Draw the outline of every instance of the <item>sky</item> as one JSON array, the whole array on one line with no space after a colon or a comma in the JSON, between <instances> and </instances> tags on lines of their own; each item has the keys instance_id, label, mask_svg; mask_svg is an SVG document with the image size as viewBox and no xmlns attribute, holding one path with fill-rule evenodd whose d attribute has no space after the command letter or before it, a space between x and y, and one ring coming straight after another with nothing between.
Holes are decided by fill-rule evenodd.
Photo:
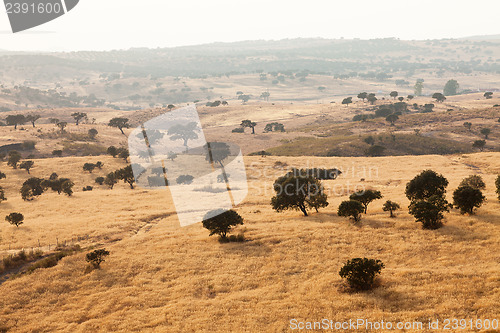
<instances>
[{"instance_id":1,"label":"sky","mask_svg":"<svg viewBox=\"0 0 500 333\"><path fill-rule=\"evenodd\" d=\"M350 0L346 1L328 0L289 1L275 0L123 0L81 0L72 11L57 19L24 32L13 34L5 10L0 11L0 49L20 51L69 51L126 49L134 47L145 47L154 48L249 40L273 40L304 37L341 38L358 38L365 39L395 37L406 40L425 39L457 38L476 35L500 34L498 15L500 11L500 0L463 1L459 0Z\"/></svg>"}]
</instances>

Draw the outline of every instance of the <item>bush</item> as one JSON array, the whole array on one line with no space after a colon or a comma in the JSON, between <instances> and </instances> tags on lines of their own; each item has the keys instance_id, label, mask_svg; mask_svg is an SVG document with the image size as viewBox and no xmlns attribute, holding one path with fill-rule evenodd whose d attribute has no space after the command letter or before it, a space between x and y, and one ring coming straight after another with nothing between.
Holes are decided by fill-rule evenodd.
<instances>
[{"instance_id":1,"label":"bush","mask_svg":"<svg viewBox=\"0 0 500 333\"><path fill-rule=\"evenodd\" d=\"M191 184L194 178L193 176L189 175L180 175L176 180L177 184Z\"/></svg>"},{"instance_id":2,"label":"bush","mask_svg":"<svg viewBox=\"0 0 500 333\"><path fill-rule=\"evenodd\" d=\"M339 272L340 277L346 280L348 284L352 289L359 290L368 290L373 288L374 281L377 274L380 274L382 269L386 266L379 260L363 258L354 258L346 262Z\"/></svg>"},{"instance_id":3,"label":"bush","mask_svg":"<svg viewBox=\"0 0 500 333\"><path fill-rule=\"evenodd\" d=\"M23 200L28 201L33 200L34 196L39 196L43 193L45 189L42 185L43 180L39 178L33 177L25 181L22 186L20 192L22 196Z\"/></svg>"},{"instance_id":4,"label":"bush","mask_svg":"<svg viewBox=\"0 0 500 333\"><path fill-rule=\"evenodd\" d=\"M460 213L464 214L468 213L470 215L474 214L474 209L480 207L486 199L483 195L480 189L470 186L466 185L462 185L455 190L453 194L453 201L455 206L460 209Z\"/></svg>"},{"instance_id":5,"label":"bush","mask_svg":"<svg viewBox=\"0 0 500 333\"><path fill-rule=\"evenodd\" d=\"M203 221L203 227L210 231L210 236L215 234L219 235L220 239L224 241L228 239L226 234L235 226L243 224L243 219L236 211L232 210L217 209L209 212L204 216Z\"/></svg>"},{"instance_id":6,"label":"bush","mask_svg":"<svg viewBox=\"0 0 500 333\"><path fill-rule=\"evenodd\" d=\"M105 178L103 177L96 177L95 180L96 183L100 185L104 185L103 184L105 180Z\"/></svg>"},{"instance_id":7,"label":"bush","mask_svg":"<svg viewBox=\"0 0 500 333\"><path fill-rule=\"evenodd\" d=\"M444 177L442 175L438 175L435 171L431 170L425 170L411 180L406 186L405 194L410 201L419 200L424 200L429 198L433 196L437 196L444 197L448 184L448 180Z\"/></svg>"},{"instance_id":8,"label":"bush","mask_svg":"<svg viewBox=\"0 0 500 333\"><path fill-rule=\"evenodd\" d=\"M98 269L100 268L100 264L106 260L104 258L110 254L108 250L103 249L99 249L93 251L86 254L86 261L90 263L94 269Z\"/></svg>"},{"instance_id":9,"label":"bush","mask_svg":"<svg viewBox=\"0 0 500 333\"><path fill-rule=\"evenodd\" d=\"M20 169L25 169L29 175L30 173L30 169L34 166L34 162L30 160L26 161L23 161L19 166Z\"/></svg>"},{"instance_id":10,"label":"bush","mask_svg":"<svg viewBox=\"0 0 500 333\"><path fill-rule=\"evenodd\" d=\"M350 200L348 201L344 201L339 205L337 214L339 215L337 216L347 217L351 217L354 221L355 222L359 222L361 218L361 214L365 211L365 209L362 203L358 201L354 200Z\"/></svg>"},{"instance_id":11,"label":"bush","mask_svg":"<svg viewBox=\"0 0 500 333\"><path fill-rule=\"evenodd\" d=\"M27 140L22 143L22 149L25 150L34 150L36 145L36 142L31 140Z\"/></svg>"},{"instance_id":12,"label":"bush","mask_svg":"<svg viewBox=\"0 0 500 333\"><path fill-rule=\"evenodd\" d=\"M15 227L19 227L19 225L23 224L24 218L23 214L14 212L15 213L11 213L5 217L5 220L9 222L11 224L17 226Z\"/></svg>"},{"instance_id":13,"label":"bush","mask_svg":"<svg viewBox=\"0 0 500 333\"><path fill-rule=\"evenodd\" d=\"M111 146L107 148L107 153L110 155L114 158L118 155L118 150L115 146Z\"/></svg>"},{"instance_id":14,"label":"bush","mask_svg":"<svg viewBox=\"0 0 500 333\"><path fill-rule=\"evenodd\" d=\"M390 217L394 217L396 216L392 213L395 211L399 209L400 209L400 205L398 203L388 200L384 203L383 210L384 211L389 211L390 213Z\"/></svg>"},{"instance_id":15,"label":"bush","mask_svg":"<svg viewBox=\"0 0 500 333\"><path fill-rule=\"evenodd\" d=\"M486 185L483 180L481 176L477 175L472 175L462 180L459 186L460 187L465 186L469 186L473 188L475 188L479 190L484 190L486 187Z\"/></svg>"},{"instance_id":16,"label":"bush","mask_svg":"<svg viewBox=\"0 0 500 333\"><path fill-rule=\"evenodd\" d=\"M244 128L242 127L237 127L239 128L234 128L232 131L232 133L244 133Z\"/></svg>"},{"instance_id":17,"label":"bush","mask_svg":"<svg viewBox=\"0 0 500 333\"><path fill-rule=\"evenodd\" d=\"M89 173L93 173L92 172L96 167L97 166L93 163L85 163L83 166L83 170L86 171L88 171Z\"/></svg>"},{"instance_id":18,"label":"bush","mask_svg":"<svg viewBox=\"0 0 500 333\"><path fill-rule=\"evenodd\" d=\"M82 191L86 192L84 191L92 191L93 189L93 187L91 186L85 186L87 187L83 187L82 190Z\"/></svg>"},{"instance_id":19,"label":"bush","mask_svg":"<svg viewBox=\"0 0 500 333\"><path fill-rule=\"evenodd\" d=\"M0 202L8 200L7 199L5 196L5 191L2 186L1 188L0 186Z\"/></svg>"},{"instance_id":20,"label":"bush","mask_svg":"<svg viewBox=\"0 0 500 333\"><path fill-rule=\"evenodd\" d=\"M9 154L9 156L7 164L15 169L17 169L17 165L21 159L22 158L19 152L15 151L10 151Z\"/></svg>"}]
</instances>

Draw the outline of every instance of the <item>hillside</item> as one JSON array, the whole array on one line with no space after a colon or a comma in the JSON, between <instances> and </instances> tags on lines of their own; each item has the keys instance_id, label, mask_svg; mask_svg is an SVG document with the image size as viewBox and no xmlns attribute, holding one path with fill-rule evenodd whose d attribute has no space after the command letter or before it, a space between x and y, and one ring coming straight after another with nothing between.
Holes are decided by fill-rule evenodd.
<instances>
[{"instance_id":1,"label":"hillside","mask_svg":"<svg viewBox=\"0 0 500 333\"><path fill-rule=\"evenodd\" d=\"M91 192L81 192L81 187L92 183L94 177L124 165L124 161L107 157L98 157L105 165L102 171L84 174L80 167L88 158L35 159L34 176L48 177L52 171L74 180L76 192L72 197L48 193L31 202L23 202L17 192L20 183L29 176L22 170L14 170L2 164L7 177L0 183L6 190L7 201L0 204L0 210L5 215L13 211L25 213L25 223L18 228L0 222L0 252L7 253L13 249L37 247L64 241L108 249L111 254L100 270L85 272L85 251L63 258L56 267L37 270L31 274L8 280L0 285L3 305L0 310L0 327L8 332L169 331L227 332L288 331L289 319L308 320L328 319L342 321L357 318L390 321L423 321L449 318L494 319L500 306L499 272L500 252L500 204L494 192L494 179L500 172L500 153L486 152L466 155L383 157L245 157L249 182L249 197L236 209L246 222L234 231L245 235L246 242L221 244L198 224L183 228L179 227L168 191L131 190L121 183L111 190L98 186ZM446 216L446 226L436 231L423 230L407 212L408 201L404 195L405 184L423 169L434 169L449 179L448 199L463 177L480 174L487 184L485 194L488 200L475 216L462 216L455 209ZM275 165L278 161L292 167L336 167L343 171L339 179L325 182L329 196L329 206L305 218L298 212L275 213L269 205L274 179L286 171ZM345 260L358 256L379 258L386 264L376 289L362 293L345 293L338 272ZM355 186L379 189L385 198L372 203L358 226L336 215L336 208ZM400 202L402 209L393 220L381 208L386 199Z\"/></svg>"}]
</instances>

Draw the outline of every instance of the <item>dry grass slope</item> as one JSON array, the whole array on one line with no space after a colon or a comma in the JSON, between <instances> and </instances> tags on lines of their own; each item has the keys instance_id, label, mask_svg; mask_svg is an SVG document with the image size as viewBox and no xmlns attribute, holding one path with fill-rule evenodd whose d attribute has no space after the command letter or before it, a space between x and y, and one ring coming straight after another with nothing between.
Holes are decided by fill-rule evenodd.
<instances>
[{"instance_id":1,"label":"dry grass slope","mask_svg":"<svg viewBox=\"0 0 500 333\"><path fill-rule=\"evenodd\" d=\"M363 158L246 157L250 189L247 199L236 209L246 220L235 232L244 232L248 242L221 244L198 224L183 228L178 226L168 191L129 190L124 183L111 190L102 188L68 197L46 194L32 202L22 202L15 190L26 176L25 172L2 168L8 178L0 182L7 190L8 201L0 204L2 215L14 210L24 212L26 223L18 228L0 222L1 248L31 246L39 239L48 241L55 236L65 239L85 234L91 235L88 244L106 247L112 254L99 270L85 274L84 253L64 258L56 267L37 270L33 274L5 282L0 287L2 298L0 325L14 332L87 332L91 331L144 332L287 332L290 318L305 320L364 318L388 321L424 321L449 318L497 318L500 305L500 206L493 188L495 175L500 173L500 153L481 153L469 155ZM386 198L408 206L404 193L405 182L427 167L444 174L450 181L449 192L457 186L461 179L471 174L481 174L487 183L487 202L475 216L460 216L456 210L447 215L446 226L436 231L422 230L403 208L393 220L381 208ZM328 208L304 218L299 212L275 213L269 205L274 178L285 171L272 168L278 159L292 167L337 167L343 170L342 178L324 183L333 191ZM338 270L347 259L364 256L381 259L385 264L379 287L370 292L349 294L341 292ZM336 216L336 207L356 184L381 190L385 198L371 204L360 225L353 225L346 219ZM47 176L53 171L75 180L77 190L90 183L96 175L82 174L81 167L85 159L73 158L35 160L34 175ZM106 171L119 167L124 162L109 158L104 160Z\"/></svg>"}]
</instances>

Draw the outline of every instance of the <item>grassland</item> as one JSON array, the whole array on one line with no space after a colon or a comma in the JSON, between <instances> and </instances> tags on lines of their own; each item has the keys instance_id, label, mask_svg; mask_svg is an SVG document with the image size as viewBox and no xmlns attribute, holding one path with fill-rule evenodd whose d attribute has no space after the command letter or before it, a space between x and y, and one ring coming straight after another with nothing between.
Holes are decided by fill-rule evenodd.
<instances>
[{"instance_id":1,"label":"grassland","mask_svg":"<svg viewBox=\"0 0 500 333\"><path fill-rule=\"evenodd\" d=\"M500 172L500 153L489 152L464 155L383 157L374 158L358 157L245 157L250 187L248 198L236 209L244 218L246 223L236 229L234 233L244 233L247 242L221 244L198 224L183 228L179 227L168 191L131 190L123 183L112 190L98 187L91 192L80 192L79 188L92 182L95 175L84 174L80 167L87 158L75 157L36 160L32 175L47 177L52 171L75 180L77 192L71 197L48 193L31 202L23 202L17 193L20 182L27 177L26 172L2 167L8 178L1 181L9 201L0 204L2 215L17 210L25 213L25 223L18 228L0 222L0 251L8 252L9 245L13 248L37 246L38 239L44 244L57 237L61 240L90 235L81 246L106 247L112 254L100 269L85 274L84 252L63 258L57 266L4 282L0 287L3 305L0 310L0 327L15 332L159 331L164 332L287 332L290 319L306 320L363 318L388 321L423 321L450 318L497 318L500 305L500 226L499 203L494 192L494 179ZM447 214L445 227L435 231L424 231L405 210L404 184L420 171L431 168L441 173L450 180L449 192L458 186L461 179L472 174L480 174L488 184L485 193L488 200L475 216L462 216L455 210ZM328 207L306 217L297 212L275 213L269 205L274 179L286 171L274 166L278 160L291 167L337 167L344 172L338 180L324 182L330 194ZM360 256L381 259L386 265L377 288L368 293L344 293L338 271L345 260ZM355 186L379 189L385 198L372 203L359 226L337 216L336 208ZM393 220L382 209L382 202L387 199L399 202L403 208ZM99 157L105 164L103 173L124 165L122 160Z\"/></svg>"}]
</instances>

